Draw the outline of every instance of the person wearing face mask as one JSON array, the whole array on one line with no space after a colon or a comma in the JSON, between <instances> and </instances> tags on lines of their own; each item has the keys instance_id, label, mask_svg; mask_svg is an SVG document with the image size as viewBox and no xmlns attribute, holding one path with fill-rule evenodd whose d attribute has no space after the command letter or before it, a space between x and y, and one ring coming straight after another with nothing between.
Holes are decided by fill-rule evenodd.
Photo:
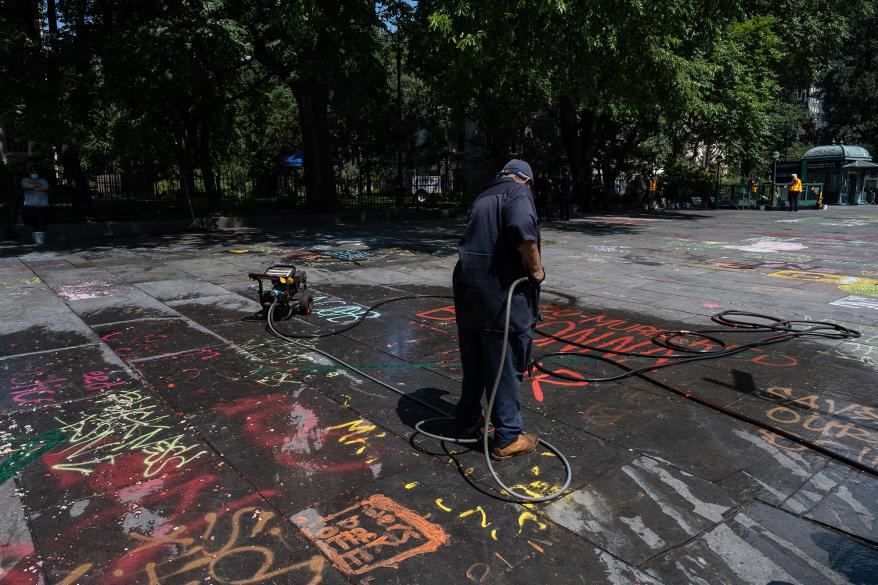
<instances>
[{"instance_id":1,"label":"person wearing face mask","mask_svg":"<svg viewBox=\"0 0 878 585\"><path fill-rule=\"evenodd\" d=\"M22 215L25 224L33 228L33 242L39 246L45 242L45 233L48 216L49 204L48 192L49 185L46 179L40 177L39 172L36 168L31 168L30 175L22 179L21 184L24 194L24 203Z\"/></svg>"}]
</instances>

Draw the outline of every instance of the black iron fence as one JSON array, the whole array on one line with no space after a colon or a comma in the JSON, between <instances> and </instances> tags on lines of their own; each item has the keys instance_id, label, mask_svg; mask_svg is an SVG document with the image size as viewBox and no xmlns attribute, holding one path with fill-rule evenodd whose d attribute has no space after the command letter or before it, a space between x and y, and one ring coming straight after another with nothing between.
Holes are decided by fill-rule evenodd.
<instances>
[{"instance_id":1,"label":"black iron fence","mask_svg":"<svg viewBox=\"0 0 878 585\"><path fill-rule=\"evenodd\" d=\"M180 176L166 177L154 174L123 173L114 171L91 174L88 178L89 189L87 194L75 189L71 181L50 179L51 222L81 221L86 218L97 220L120 220L198 217L215 215L240 216L303 212L310 210L319 212L397 209L467 208L474 197L491 179L491 175L459 172L438 173L434 170L411 170L404 172L402 183L394 177L360 175L351 177L340 175L336 177L333 196L320 198L323 203L316 209L310 207L302 170L293 170L260 175L244 175L220 172L209 181L197 173L189 181L181 181ZM14 217L20 207L22 196L20 178L0 177L0 206L3 218Z\"/></svg>"}]
</instances>

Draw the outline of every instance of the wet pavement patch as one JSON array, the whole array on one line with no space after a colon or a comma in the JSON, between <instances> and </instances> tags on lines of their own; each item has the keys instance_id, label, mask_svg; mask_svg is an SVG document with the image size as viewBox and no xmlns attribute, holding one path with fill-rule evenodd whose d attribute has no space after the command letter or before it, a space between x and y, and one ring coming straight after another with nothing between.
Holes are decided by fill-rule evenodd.
<instances>
[{"instance_id":1,"label":"wet pavement patch","mask_svg":"<svg viewBox=\"0 0 878 585\"><path fill-rule=\"evenodd\" d=\"M276 493L271 499L280 509L288 509L291 505L315 503L404 470L418 455L385 429L354 412L347 411L310 388L291 401L287 393L270 393L259 396L243 397L217 404L192 419L201 432L224 457L259 489Z\"/></svg>"},{"instance_id":2,"label":"wet pavement patch","mask_svg":"<svg viewBox=\"0 0 878 585\"><path fill-rule=\"evenodd\" d=\"M673 548L722 520L734 503L728 495L715 486L661 462L647 457L641 457L590 484L548 505L545 514L556 522L613 554L634 564L640 564L666 550Z\"/></svg>"},{"instance_id":3,"label":"wet pavement patch","mask_svg":"<svg viewBox=\"0 0 878 585\"><path fill-rule=\"evenodd\" d=\"M172 319L154 320L156 319L145 320L98 326L94 328L104 342L126 361L150 358L220 344L221 340L181 320Z\"/></svg>"},{"instance_id":4,"label":"wet pavement patch","mask_svg":"<svg viewBox=\"0 0 878 585\"><path fill-rule=\"evenodd\" d=\"M79 320L67 313L58 315L45 315L37 321L33 320L23 321L6 321L0 324L0 345L3 349L4 356L38 352L88 344L96 342L94 334Z\"/></svg>"},{"instance_id":5,"label":"wet pavement patch","mask_svg":"<svg viewBox=\"0 0 878 585\"><path fill-rule=\"evenodd\" d=\"M138 384L116 355L96 345L90 345L84 347L13 357L0 361L0 386L3 390L0 396L0 412L62 402L112 390L133 390Z\"/></svg>"},{"instance_id":6,"label":"wet pavement patch","mask_svg":"<svg viewBox=\"0 0 878 585\"><path fill-rule=\"evenodd\" d=\"M176 280L166 280L150 282L142 282L135 285L151 296L162 301L168 301L192 298L224 295L229 293L227 289L196 279L178 279Z\"/></svg>"},{"instance_id":7,"label":"wet pavement patch","mask_svg":"<svg viewBox=\"0 0 878 585\"><path fill-rule=\"evenodd\" d=\"M256 301L243 298L239 295L232 294L217 296L198 297L193 299L167 302L169 306L194 321L205 326L212 326L230 322L238 322L247 316L252 316L261 310L261 305Z\"/></svg>"},{"instance_id":8,"label":"wet pavement patch","mask_svg":"<svg viewBox=\"0 0 878 585\"><path fill-rule=\"evenodd\" d=\"M692 542L673 551L658 561L648 572L663 580L684 574L693 582L747 584L758 582L791 583L846 583L865 584L870 582L878 572L878 550L814 523L761 503L755 502L701 535Z\"/></svg>"}]
</instances>

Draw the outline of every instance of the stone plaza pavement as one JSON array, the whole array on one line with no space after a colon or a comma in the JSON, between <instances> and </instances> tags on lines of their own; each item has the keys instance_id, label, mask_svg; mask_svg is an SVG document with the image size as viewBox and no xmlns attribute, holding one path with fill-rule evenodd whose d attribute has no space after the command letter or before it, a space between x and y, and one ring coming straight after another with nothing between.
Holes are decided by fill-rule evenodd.
<instances>
[{"instance_id":1,"label":"stone plaza pavement","mask_svg":"<svg viewBox=\"0 0 878 585\"><path fill-rule=\"evenodd\" d=\"M862 332L856 340L803 339L653 372L655 380L760 422L754 425L673 394L643 378L596 384L537 375L525 379L520 396L527 428L558 446L572 463L573 483L562 499L529 506L511 501L492 482L480 452L415 435L415 422L436 414L308 350L273 338L253 315L259 308L246 273L284 262L306 269L315 298L315 314L281 323L284 332L326 332L353 322L375 301L406 294L448 295L461 220L299 229L284 233L249 230L51 243L46 249L4 245L0 255L0 584L378 583L797 584L878 584L878 206L800 212L686 211L661 214L590 216L544 226L544 331L609 349L656 352L649 358L613 358L631 367L664 363L667 352L649 343L656 331L718 327L709 316L726 309L754 311L792 320L830 321ZM459 364L451 302L446 298L420 298L381 306L346 333L308 342L448 412L459 394ZM496 465L504 480L533 495L550 493L564 478L558 458L542 450ZM547 357L543 367L578 378L619 373L609 363ZM578 348L538 335L533 355ZM732 330L712 334L732 344L748 342L755 334ZM772 433L773 427L827 449L827 455Z\"/></svg>"}]
</instances>

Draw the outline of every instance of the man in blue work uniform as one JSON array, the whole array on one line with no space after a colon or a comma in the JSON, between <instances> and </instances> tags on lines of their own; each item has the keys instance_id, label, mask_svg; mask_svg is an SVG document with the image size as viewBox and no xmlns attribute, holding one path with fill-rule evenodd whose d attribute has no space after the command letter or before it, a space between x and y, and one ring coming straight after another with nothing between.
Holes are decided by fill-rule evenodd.
<instances>
[{"instance_id":1,"label":"man in blue work uniform","mask_svg":"<svg viewBox=\"0 0 878 585\"><path fill-rule=\"evenodd\" d=\"M480 195L471 208L465 233L458 246L459 258L453 277L456 316L463 374L462 395L455 410L459 434L473 434L483 423L481 399L492 388L500 364L508 287L520 277L530 277L531 283L519 285L513 296L507 352L491 418L495 431L490 454L493 459L504 459L532 451L537 447L537 437L524 432L519 403L519 387L526 367L535 324L539 313L537 290L545 276L540 257L540 236L531 188L533 175L530 164L513 158L501 171L497 180Z\"/></svg>"}]
</instances>

